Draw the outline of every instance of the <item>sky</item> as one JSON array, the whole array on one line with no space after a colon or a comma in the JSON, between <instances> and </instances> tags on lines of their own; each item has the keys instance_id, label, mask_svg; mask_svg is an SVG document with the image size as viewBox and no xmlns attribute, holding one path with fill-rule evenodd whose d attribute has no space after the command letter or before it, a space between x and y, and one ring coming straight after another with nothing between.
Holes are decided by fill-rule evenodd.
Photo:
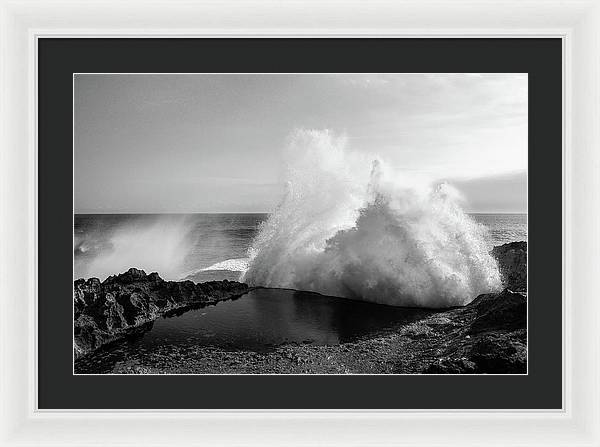
<instances>
[{"instance_id":1,"label":"sky","mask_svg":"<svg viewBox=\"0 0 600 447\"><path fill-rule=\"evenodd\" d=\"M276 206L284 191L282 175L283 155L286 141L296 129L326 129L346 138L348 150L375 154L398 172L418 173L436 182L445 181L455 186L462 194L467 212L526 212L527 130L527 74L289 74L153 75L75 74L74 99L75 213L268 212Z\"/></svg>"}]
</instances>

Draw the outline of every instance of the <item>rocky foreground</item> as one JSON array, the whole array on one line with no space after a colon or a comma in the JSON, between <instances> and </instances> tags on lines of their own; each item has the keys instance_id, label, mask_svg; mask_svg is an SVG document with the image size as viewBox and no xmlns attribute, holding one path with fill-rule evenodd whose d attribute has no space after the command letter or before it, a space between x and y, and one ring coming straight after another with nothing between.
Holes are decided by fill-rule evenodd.
<instances>
[{"instance_id":1,"label":"rocky foreground","mask_svg":"<svg viewBox=\"0 0 600 447\"><path fill-rule=\"evenodd\" d=\"M224 280L196 284L191 281L172 282L163 280L157 273L146 274L143 270L132 268L125 273L111 276L102 282L97 278L75 280L74 285L74 357L78 358L102 346L138 332L146 330L147 325L160 317L179 314L191 309L198 308L225 300L235 298L247 293L248 288L246 284Z\"/></svg>"},{"instance_id":2,"label":"rocky foreground","mask_svg":"<svg viewBox=\"0 0 600 447\"><path fill-rule=\"evenodd\" d=\"M181 347L174 346L139 360L117 363L113 373L313 373L443 373L527 373L527 242L515 242L494 248L493 252L503 276L505 289L499 293L481 295L464 307L431 312L422 319L402 327L396 331L383 333L353 342L329 346L302 344L284 344L268 352L234 351L205 346ZM156 273L148 275L132 268L127 273L109 278L102 283L96 279L75 281L75 355L80 356L137 330L145 330L144 325L159 317L239 296L248 291L246 284L226 281L195 284L190 281L170 282L160 279Z\"/></svg>"}]
</instances>

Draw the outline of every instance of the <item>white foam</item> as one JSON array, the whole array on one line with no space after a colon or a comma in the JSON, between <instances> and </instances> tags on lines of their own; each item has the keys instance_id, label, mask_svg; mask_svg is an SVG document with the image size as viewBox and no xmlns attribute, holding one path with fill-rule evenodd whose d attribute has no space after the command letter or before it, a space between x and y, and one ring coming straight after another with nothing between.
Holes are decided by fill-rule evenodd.
<instances>
[{"instance_id":1,"label":"white foam","mask_svg":"<svg viewBox=\"0 0 600 447\"><path fill-rule=\"evenodd\" d=\"M500 277L496 263L489 253L485 242L486 230L462 211L458 194L451 186L445 184L432 186L422 179L410 178L387 169L382 161L345 151L345 142L326 131L298 131L291 139L287 152L287 190L284 199L263 225L249 252L250 258L249 267L241 279L252 285L292 288L400 306L441 307L466 304L479 294L499 289Z\"/></svg>"},{"instance_id":2,"label":"white foam","mask_svg":"<svg viewBox=\"0 0 600 447\"><path fill-rule=\"evenodd\" d=\"M237 258L235 259L228 259L224 261L218 262L208 267L202 269L199 271L223 271L244 272L248 269L249 258Z\"/></svg>"}]
</instances>

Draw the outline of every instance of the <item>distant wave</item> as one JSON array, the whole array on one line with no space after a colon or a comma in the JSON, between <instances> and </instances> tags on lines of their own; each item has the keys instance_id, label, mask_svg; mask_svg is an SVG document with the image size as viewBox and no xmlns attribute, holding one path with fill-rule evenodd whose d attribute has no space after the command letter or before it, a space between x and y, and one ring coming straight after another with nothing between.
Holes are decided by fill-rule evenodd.
<instances>
[{"instance_id":1,"label":"distant wave","mask_svg":"<svg viewBox=\"0 0 600 447\"><path fill-rule=\"evenodd\" d=\"M235 259L230 259L216 263L208 267L202 269L199 271L218 271L216 270L224 271L244 272L248 269L249 258L239 258Z\"/></svg>"},{"instance_id":2,"label":"distant wave","mask_svg":"<svg viewBox=\"0 0 600 447\"><path fill-rule=\"evenodd\" d=\"M209 274L212 272L230 272L239 274L235 277L236 281L248 268L249 258L235 258L233 259L229 259L215 263L207 267L199 269L192 270L180 275L179 280L186 280L199 281L214 280L210 276L208 280L205 274Z\"/></svg>"},{"instance_id":3,"label":"distant wave","mask_svg":"<svg viewBox=\"0 0 600 447\"><path fill-rule=\"evenodd\" d=\"M282 202L263 225L250 250L250 264L242 279L251 285L290 288L399 306L443 307L467 304L479 294L499 289L500 276L496 262L488 253L486 229L462 211L459 194L447 184L431 185L423 180L390 170L375 157L369 159L346 151L344 142L327 132L315 131L299 131L292 138L287 155L287 192Z\"/></svg>"}]
</instances>

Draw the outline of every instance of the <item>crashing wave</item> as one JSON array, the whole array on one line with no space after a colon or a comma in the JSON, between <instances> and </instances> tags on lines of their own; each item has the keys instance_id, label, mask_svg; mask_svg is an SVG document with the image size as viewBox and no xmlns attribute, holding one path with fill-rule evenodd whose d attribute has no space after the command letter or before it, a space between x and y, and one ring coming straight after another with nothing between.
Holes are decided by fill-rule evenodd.
<instances>
[{"instance_id":1,"label":"crashing wave","mask_svg":"<svg viewBox=\"0 0 600 447\"><path fill-rule=\"evenodd\" d=\"M398 306L443 307L467 304L479 294L497 290L501 283L496 261L488 253L485 228L462 211L459 194L447 184L432 186L423 181L390 171L383 162L346 151L344 141L325 131L297 131L288 147L287 190L283 200L262 226L249 251L250 261L242 280L254 286L285 287Z\"/></svg>"}]
</instances>

